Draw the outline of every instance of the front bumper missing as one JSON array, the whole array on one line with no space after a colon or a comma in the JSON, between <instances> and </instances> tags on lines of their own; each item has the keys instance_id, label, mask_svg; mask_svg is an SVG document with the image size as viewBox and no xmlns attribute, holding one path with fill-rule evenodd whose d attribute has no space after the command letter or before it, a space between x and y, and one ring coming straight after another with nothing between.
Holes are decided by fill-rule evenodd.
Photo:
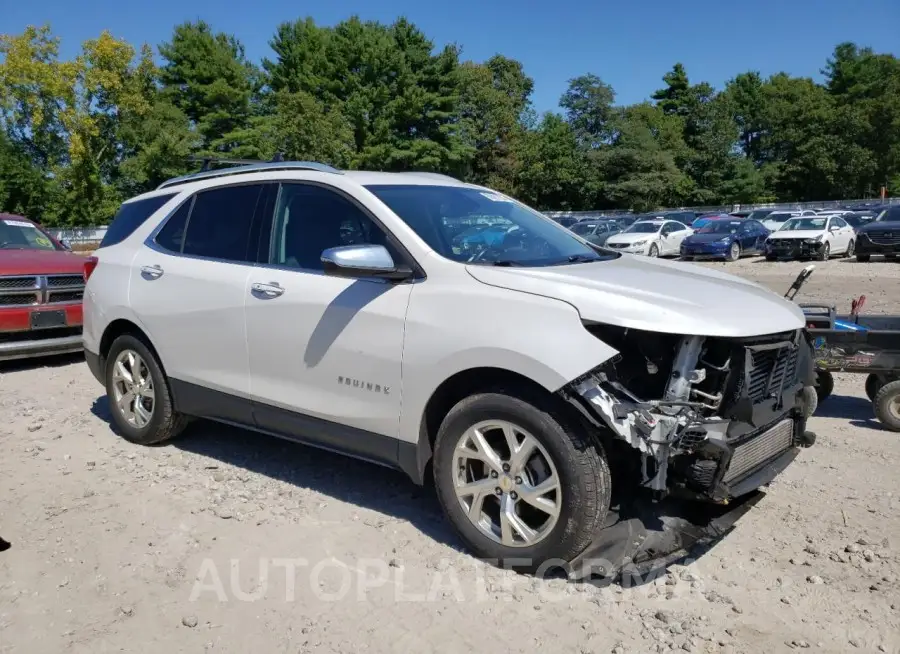
<instances>
[{"instance_id":1,"label":"front bumper missing","mask_svg":"<svg viewBox=\"0 0 900 654\"><path fill-rule=\"evenodd\" d=\"M638 581L637 577L646 575L690 556L692 549L715 544L733 530L737 521L764 497L765 493L757 490L728 505L706 504L671 498L655 503L645 496L610 510L606 524L583 552L566 566L566 573L571 581L610 581L621 579L623 583ZM789 451L758 473L761 480L774 478L796 455L796 451Z\"/></svg>"},{"instance_id":2,"label":"front bumper missing","mask_svg":"<svg viewBox=\"0 0 900 654\"><path fill-rule=\"evenodd\" d=\"M766 247L766 255L778 258L810 258L818 255L824 246L824 242L807 243L796 238L800 242L792 242L796 239L790 239L785 245L780 242L774 242Z\"/></svg>"}]
</instances>

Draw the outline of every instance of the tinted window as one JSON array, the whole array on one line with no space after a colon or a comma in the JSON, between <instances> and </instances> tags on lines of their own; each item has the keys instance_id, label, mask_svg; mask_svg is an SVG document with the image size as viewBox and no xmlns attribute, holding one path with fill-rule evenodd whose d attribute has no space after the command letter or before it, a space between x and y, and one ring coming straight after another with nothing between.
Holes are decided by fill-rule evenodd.
<instances>
[{"instance_id":1,"label":"tinted window","mask_svg":"<svg viewBox=\"0 0 900 654\"><path fill-rule=\"evenodd\" d=\"M99 246L100 248L114 245L121 242L127 238L155 212L177 194L164 194L141 200L126 203L122 205L107 230Z\"/></svg>"},{"instance_id":2,"label":"tinted window","mask_svg":"<svg viewBox=\"0 0 900 654\"><path fill-rule=\"evenodd\" d=\"M239 185L202 192L197 194L190 212L182 250L184 254L234 261L250 261L256 258L255 248L250 248L250 231L257 202L263 189L263 185Z\"/></svg>"},{"instance_id":3,"label":"tinted window","mask_svg":"<svg viewBox=\"0 0 900 654\"><path fill-rule=\"evenodd\" d=\"M384 245L397 263L401 257L390 243L385 233L360 208L338 193L318 186L297 184L284 184L282 188L275 214L275 233L271 263L309 270L322 270L321 254L328 248L349 245Z\"/></svg>"},{"instance_id":4,"label":"tinted window","mask_svg":"<svg viewBox=\"0 0 900 654\"><path fill-rule=\"evenodd\" d=\"M155 240L157 244L165 249L175 252L181 252L184 241L184 233L191 207L194 199L190 198L182 204L175 213L170 216L162 228L158 233Z\"/></svg>"}]
</instances>

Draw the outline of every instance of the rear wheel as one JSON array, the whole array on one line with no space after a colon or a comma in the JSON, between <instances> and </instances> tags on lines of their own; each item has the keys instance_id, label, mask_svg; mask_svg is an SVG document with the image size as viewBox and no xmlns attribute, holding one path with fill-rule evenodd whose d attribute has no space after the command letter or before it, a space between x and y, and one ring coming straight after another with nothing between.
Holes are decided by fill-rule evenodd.
<instances>
[{"instance_id":1,"label":"rear wheel","mask_svg":"<svg viewBox=\"0 0 900 654\"><path fill-rule=\"evenodd\" d=\"M648 257L658 257L659 255L659 251L658 247L655 243L650 246L648 253Z\"/></svg>"},{"instance_id":2,"label":"rear wheel","mask_svg":"<svg viewBox=\"0 0 900 654\"><path fill-rule=\"evenodd\" d=\"M870 255L868 254L863 254L857 253L856 256L856 261L859 262L865 263L870 261Z\"/></svg>"},{"instance_id":3,"label":"rear wheel","mask_svg":"<svg viewBox=\"0 0 900 654\"><path fill-rule=\"evenodd\" d=\"M821 403L832 394L834 387L834 379L831 372L823 370L816 370L816 376L815 389L818 399L818 403Z\"/></svg>"},{"instance_id":4,"label":"rear wheel","mask_svg":"<svg viewBox=\"0 0 900 654\"><path fill-rule=\"evenodd\" d=\"M436 439L433 468L438 497L447 516L464 542L476 555L517 569L533 571L549 560L561 565L581 553L605 519L610 501L610 472L603 450L579 429L539 402L534 403L503 393L484 393L461 400L445 417Z\"/></svg>"},{"instance_id":5,"label":"rear wheel","mask_svg":"<svg viewBox=\"0 0 900 654\"><path fill-rule=\"evenodd\" d=\"M187 419L175 412L167 379L155 355L142 340L130 334L124 334L115 339L106 357L106 388L113 422L120 434L130 441L140 444L148 445L162 442L175 436L187 425Z\"/></svg>"},{"instance_id":6,"label":"rear wheel","mask_svg":"<svg viewBox=\"0 0 900 654\"><path fill-rule=\"evenodd\" d=\"M853 256L855 248L855 244L853 240L851 240L848 244L847 249L845 255L848 258Z\"/></svg>"},{"instance_id":7,"label":"rear wheel","mask_svg":"<svg viewBox=\"0 0 900 654\"><path fill-rule=\"evenodd\" d=\"M892 431L900 431L900 380L896 380L888 383L882 386L877 392L873 401L875 414L879 421Z\"/></svg>"},{"instance_id":8,"label":"rear wheel","mask_svg":"<svg viewBox=\"0 0 900 654\"><path fill-rule=\"evenodd\" d=\"M730 247L728 253L728 261L732 262L736 261L740 258L741 254L741 248L739 243L735 242Z\"/></svg>"}]
</instances>

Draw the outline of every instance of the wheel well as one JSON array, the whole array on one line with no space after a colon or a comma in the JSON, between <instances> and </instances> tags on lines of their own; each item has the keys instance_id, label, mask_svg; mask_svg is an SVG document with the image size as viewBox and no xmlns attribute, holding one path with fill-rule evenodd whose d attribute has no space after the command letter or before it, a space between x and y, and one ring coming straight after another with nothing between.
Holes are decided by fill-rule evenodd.
<instances>
[{"instance_id":1,"label":"wheel well","mask_svg":"<svg viewBox=\"0 0 900 654\"><path fill-rule=\"evenodd\" d=\"M561 412L568 414L570 410L559 397L528 377L505 369L488 367L478 367L456 373L443 382L434 392L426 405L420 427L418 454L418 468L424 479L425 468L431 460L434 442L443 419L458 402L465 398L476 394L488 392L499 392L526 398L541 398L551 404Z\"/></svg>"},{"instance_id":2,"label":"wheel well","mask_svg":"<svg viewBox=\"0 0 900 654\"><path fill-rule=\"evenodd\" d=\"M101 337L98 354L100 358L101 366L105 368L107 355L114 341L120 336L126 334L130 334L141 340L152 352L156 358L161 368L165 371L163 364L158 354L149 338L143 330L136 324L126 319L118 319L109 324Z\"/></svg>"}]
</instances>

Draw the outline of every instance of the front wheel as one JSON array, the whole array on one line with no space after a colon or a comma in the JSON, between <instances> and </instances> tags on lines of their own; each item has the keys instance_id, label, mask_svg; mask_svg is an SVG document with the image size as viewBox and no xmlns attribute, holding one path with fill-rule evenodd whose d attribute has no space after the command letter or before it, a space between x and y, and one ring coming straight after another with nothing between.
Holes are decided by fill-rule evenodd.
<instances>
[{"instance_id":1,"label":"front wheel","mask_svg":"<svg viewBox=\"0 0 900 654\"><path fill-rule=\"evenodd\" d=\"M658 247L655 243L650 246L648 253L648 256L654 258L659 256L659 251Z\"/></svg>"},{"instance_id":2,"label":"front wheel","mask_svg":"<svg viewBox=\"0 0 900 654\"><path fill-rule=\"evenodd\" d=\"M503 393L485 393L468 397L457 404L444 419L436 439L433 469L438 498L453 527L474 555L523 571L534 571L546 562L555 562L561 566L582 552L605 519L609 507L611 487L610 471L602 448L579 429L539 401L534 403Z\"/></svg>"},{"instance_id":3,"label":"front wheel","mask_svg":"<svg viewBox=\"0 0 900 654\"><path fill-rule=\"evenodd\" d=\"M866 263L870 261L870 255L868 254L863 254L857 253L856 256L856 262L862 263Z\"/></svg>"},{"instance_id":4,"label":"front wheel","mask_svg":"<svg viewBox=\"0 0 900 654\"><path fill-rule=\"evenodd\" d=\"M737 261L741 255L741 248L739 243L735 242L736 243L732 243L729 249L727 259L731 262Z\"/></svg>"},{"instance_id":5,"label":"front wheel","mask_svg":"<svg viewBox=\"0 0 900 654\"><path fill-rule=\"evenodd\" d=\"M827 261L830 256L830 243L826 242L823 246L818 256L818 260L823 261Z\"/></svg>"},{"instance_id":6,"label":"front wheel","mask_svg":"<svg viewBox=\"0 0 900 654\"><path fill-rule=\"evenodd\" d=\"M872 402L883 384L882 380L877 374L869 374L866 379L865 384L865 391L868 398L869 398Z\"/></svg>"},{"instance_id":7,"label":"front wheel","mask_svg":"<svg viewBox=\"0 0 900 654\"><path fill-rule=\"evenodd\" d=\"M124 334L115 339L106 357L106 387L112 420L119 433L131 442L147 445L163 442L177 435L187 423L187 419L175 412L167 379L155 355L142 340L131 334Z\"/></svg>"}]
</instances>

